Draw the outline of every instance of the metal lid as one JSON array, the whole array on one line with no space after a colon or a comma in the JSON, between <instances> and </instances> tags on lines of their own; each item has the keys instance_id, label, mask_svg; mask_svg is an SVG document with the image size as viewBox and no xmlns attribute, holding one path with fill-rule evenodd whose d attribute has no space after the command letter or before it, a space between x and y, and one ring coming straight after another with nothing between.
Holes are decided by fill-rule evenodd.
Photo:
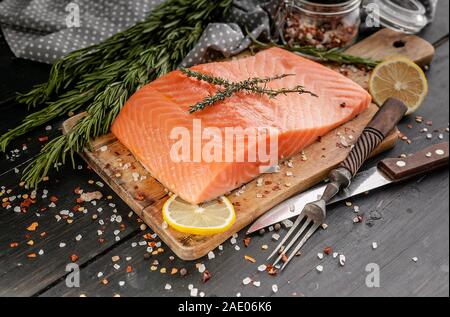
<instances>
[{"instance_id":1,"label":"metal lid","mask_svg":"<svg viewBox=\"0 0 450 317\"><path fill-rule=\"evenodd\" d=\"M382 26L406 33L413 34L420 32L427 24L428 20L426 16L426 9L419 1L415 0L366 0L362 6L370 18L377 19Z\"/></svg>"}]
</instances>

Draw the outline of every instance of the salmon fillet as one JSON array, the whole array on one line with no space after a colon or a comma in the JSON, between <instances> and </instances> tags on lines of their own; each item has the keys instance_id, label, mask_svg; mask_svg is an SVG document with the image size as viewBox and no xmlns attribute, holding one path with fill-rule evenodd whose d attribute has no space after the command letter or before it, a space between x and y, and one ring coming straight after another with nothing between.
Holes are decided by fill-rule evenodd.
<instances>
[{"instance_id":1,"label":"salmon fillet","mask_svg":"<svg viewBox=\"0 0 450 317\"><path fill-rule=\"evenodd\" d=\"M218 197L257 177L261 172L260 166L267 164L261 157L249 159L254 147L268 149L275 136L277 140L277 158L286 158L292 156L330 131L352 119L366 109L371 101L370 95L358 85L344 76L319 64L282 49L272 47L253 56L229 61L205 64L192 67L195 71L220 77L236 82L255 77L267 77L285 74L295 75L271 82L266 87L275 89L290 88L301 85L318 96L293 94L281 95L275 98L253 94L239 93L204 110L189 114L190 107L218 90L216 86L190 78L179 71L174 71L148 84L134 94L127 102L112 125L112 132L153 176L171 191L190 203L198 204ZM226 142L213 136L225 138L228 128L256 129L265 128L268 133L260 138L238 137L227 147ZM174 147L185 135L190 136L191 150L185 151L178 148L174 152ZM198 159L198 149L217 155L213 161L202 156ZM227 154L248 158L243 160L226 160ZM174 153L185 153L184 159L174 159ZM201 139L201 132L210 131L209 138ZM202 124L200 130L193 126L198 123ZM182 130L186 133L174 133ZM194 146L194 139L199 140Z\"/></svg>"}]
</instances>

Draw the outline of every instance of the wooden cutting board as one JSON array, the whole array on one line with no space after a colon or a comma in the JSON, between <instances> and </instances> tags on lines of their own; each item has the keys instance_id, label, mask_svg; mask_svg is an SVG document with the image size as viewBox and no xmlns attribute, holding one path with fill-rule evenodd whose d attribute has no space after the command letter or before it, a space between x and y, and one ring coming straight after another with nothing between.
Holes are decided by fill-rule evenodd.
<instances>
[{"instance_id":1,"label":"wooden cutting board","mask_svg":"<svg viewBox=\"0 0 450 317\"><path fill-rule=\"evenodd\" d=\"M343 161L350 150L349 146L355 141L379 108L373 104L363 114L327 135L317 142L306 148L303 155L298 155L280 165L281 169L278 173L263 175L263 186L257 186L256 181L250 182L244 189L236 190L228 196L235 207L237 218L232 228L227 232L211 236L199 236L184 234L163 226L161 208L167 198L165 188L147 172L144 168L122 144L111 134L98 138L93 142L91 151L86 150L81 155L91 167L130 207L138 216L142 218L181 259L192 260L200 258L229 238L232 234L244 228L269 209L295 194L305 190L322 181L326 178L330 170ZM382 59L395 55L406 55L423 66L430 64L434 54L434 48L427 42L415 36L405 35L384 29L347 50L351 54ZM369 76L368 72L349 67L344 73L366 89ZM377 154L393 147L398 139L398 130L388 137L376 151ZM67 133L80 118L81 114L67 120L63 125L63 130ZM133 181L133 175L147 176L145 180ZM129 165L127 169L122 168Z\"/></svg>"}]
</instances>

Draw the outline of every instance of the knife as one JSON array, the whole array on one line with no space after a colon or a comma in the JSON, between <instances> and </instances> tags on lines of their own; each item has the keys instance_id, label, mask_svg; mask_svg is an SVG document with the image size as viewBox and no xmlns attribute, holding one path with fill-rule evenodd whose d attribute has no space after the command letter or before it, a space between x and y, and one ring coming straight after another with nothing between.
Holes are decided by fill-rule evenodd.
<instances>
[{"instance_id":1,"label":"knife","mask_svg":"<svg viewBox=\"0 0 450 317\"><path fill-rule=\"evenodd\" d=\"M431 146L406 158L388 158L381 161L377 166L357 174L348 188L344 189L331 200L328 205L332 204L387 185L404 181L414 177L419 176L448 165L449 161L449 144L446 142ZM322 194L327 184L322 184L295 196L274 207L262 216L247 229L247 235L269 226L299 215L307 203L317 200Z\"/></svg>"}]
</instances>

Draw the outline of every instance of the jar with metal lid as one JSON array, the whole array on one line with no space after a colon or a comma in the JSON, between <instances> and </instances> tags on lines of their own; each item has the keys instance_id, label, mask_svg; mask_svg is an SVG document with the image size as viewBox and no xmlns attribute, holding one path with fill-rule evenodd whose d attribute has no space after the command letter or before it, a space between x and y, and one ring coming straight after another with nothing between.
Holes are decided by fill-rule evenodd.
<instances>
[{"instance_id":1,"label":"jar with metal lid","mask_svg":"<svg viewBox=\"0 0 450 317\"><path fill-rule=\"evenodd\" d=\"M343 48L349 46L354 43L358 35L359 27L361 22L360 15L361 0L294 0L287 4L287 16L283 34L284 40L291 44L295 43L302 45L312 46L323 49Z\"/></svg>"}]
</instances>

